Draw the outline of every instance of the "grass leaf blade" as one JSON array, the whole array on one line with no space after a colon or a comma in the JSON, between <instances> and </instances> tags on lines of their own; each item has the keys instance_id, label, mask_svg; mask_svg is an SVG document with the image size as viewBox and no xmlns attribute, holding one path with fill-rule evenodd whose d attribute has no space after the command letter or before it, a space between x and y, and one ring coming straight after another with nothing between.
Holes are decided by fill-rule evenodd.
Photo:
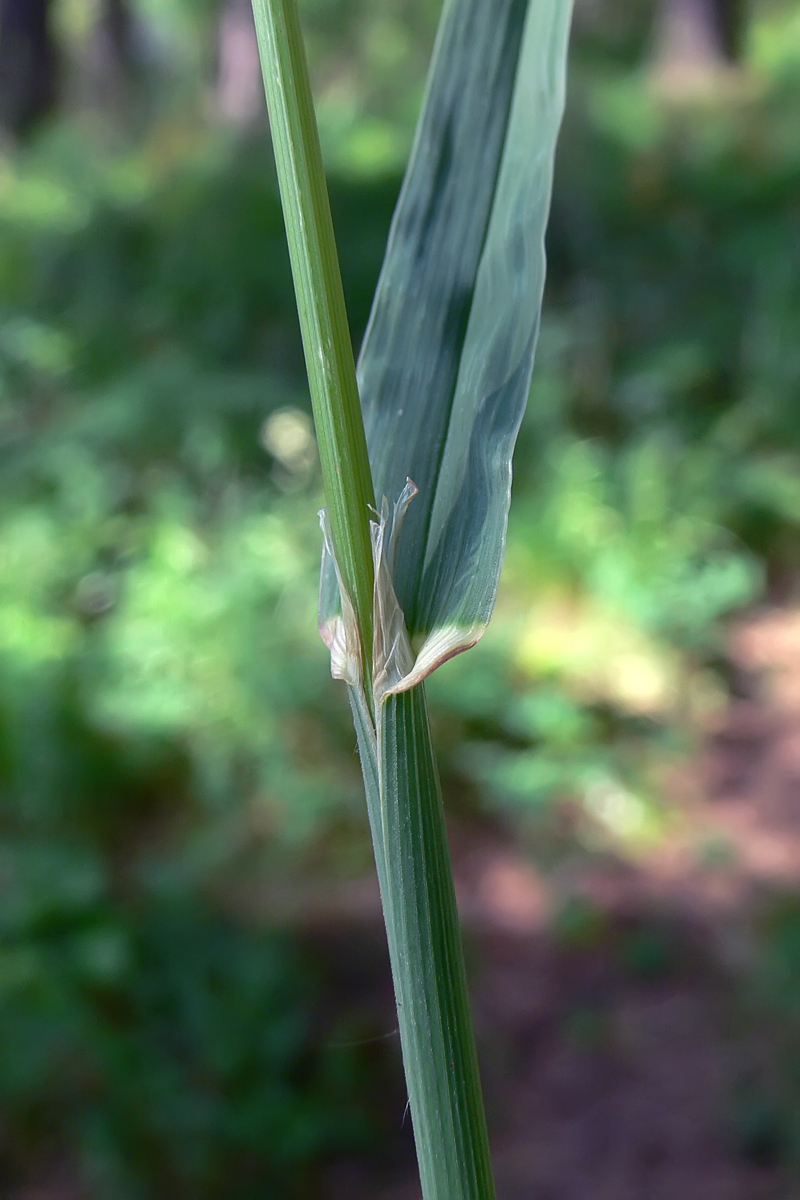
<instances>
[{"instance_id":1,"label":"grass leaf blade","mask_svg":"<svg viewBox=\"0 0 800 1200\"><path fill-rule=\"evenodd\" d=\"M442 18L416 138L397 208L358 368L376 496L393 502L410 476L420 491L406 518L395 576L395 589L411 635L419 631L417 612L428 530L481 253L488 227L512 99L528 0L450 0Z\"/></svg>"},{"instance_id":2,"label":"grass leaf blade","mask_svg":"<svg viewBox=\"0 0 800 1200\"><path fill-rule=\"evenodd\" d=\"M522 41L517 79L489 223L478 269L445 444L436 483L417 610L419 623L426 631L450 622L466 627L489 623L502 565L511 488L511 460L530 385L545 279L545 233L550 204L555 149L564 103L571 5L563 0L532 0Z\"/></svg>"},{"instance_id":3,"label":"grass leaf blade","mask_svg":"<svg viewBox=\"0 0 800 1200\"><path fill-rule=\"evenodd\" d=\"M376 496L395 501L409 476L420 490L405 519L395 563L394 586L410 634L433 635L410 685L446 658L477 641L492 611L503 554L510 490L511 454L529 390L544 279L543 239L548 215L555 143L562 111L571 0L451 0L446 4L415 144L395 216L358 370Z\"/></svg>"}]
</instances>

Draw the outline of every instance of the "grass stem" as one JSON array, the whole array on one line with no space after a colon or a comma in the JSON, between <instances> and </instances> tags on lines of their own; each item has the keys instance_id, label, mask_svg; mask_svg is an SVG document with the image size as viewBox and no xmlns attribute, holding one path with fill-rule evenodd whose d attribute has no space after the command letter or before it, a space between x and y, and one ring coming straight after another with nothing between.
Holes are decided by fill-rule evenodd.
<instances>
[{"instance_id":1,"label":"grass stem","mask_svg":"<svg viewBox=\"0 0 800 1200\"><path fill-rule=\"evenodd\" d=\"M373 568L369 524L374 494L336 246L296 0L252 0L304 348L333 547L341 575L355 608L367 694L371 675L373 603Z\"/></svg>"}]
</instances>

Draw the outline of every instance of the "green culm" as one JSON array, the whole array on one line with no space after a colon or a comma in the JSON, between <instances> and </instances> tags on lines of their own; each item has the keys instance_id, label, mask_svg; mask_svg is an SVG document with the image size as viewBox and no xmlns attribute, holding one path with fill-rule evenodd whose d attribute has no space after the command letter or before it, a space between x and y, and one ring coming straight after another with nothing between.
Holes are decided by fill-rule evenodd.
<instances>
[{"instance_id":1,"label":"green culm","mask_svg":"<svg viewBox=\"0 0 800 1200\"><path fill-rule=\"evenodd\" d=\"M544 281L544 235L549 207L555 146L563 107L571 0L446 0L423 107L358 365L353 359L296 0L253 0L325 490L319 627L331 651L333 673L350 687L393 973L406 1078L424 1200L491 1200L494 1188L442 803L423 682L439 665L478 642L492 613L503 557L510 493L512 451L529 390Z\"/></svg>"}]
</instances>

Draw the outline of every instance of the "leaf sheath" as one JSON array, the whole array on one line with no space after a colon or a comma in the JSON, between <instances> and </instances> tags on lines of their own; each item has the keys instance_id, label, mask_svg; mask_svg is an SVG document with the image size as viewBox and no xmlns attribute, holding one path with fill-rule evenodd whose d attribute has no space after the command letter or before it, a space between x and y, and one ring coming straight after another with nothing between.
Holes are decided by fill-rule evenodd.
<instances>
[{"instance_id":1,"label":"leaf sheath","mask_svg":"<svg viewBox=\"0 0 800 1200\"><path fill-rule=\"evenodd\" d=\"M391 959L405 1072L424 1200L494 1200L495 1195L475 1044L471 1021L461 939L442 801L431 738L423 685L387 699L380 706L376 738L358 695L351 693L357 729Z\"/></svg>"}]
</instances>

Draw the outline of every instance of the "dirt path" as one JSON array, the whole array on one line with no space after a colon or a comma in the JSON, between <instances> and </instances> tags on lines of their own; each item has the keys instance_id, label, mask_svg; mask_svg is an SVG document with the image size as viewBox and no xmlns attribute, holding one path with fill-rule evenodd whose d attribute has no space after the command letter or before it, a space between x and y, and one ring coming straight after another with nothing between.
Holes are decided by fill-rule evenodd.
<instances>
[{"instance_id":1,"label":"dirt path","mask_svg":"<svg viewBox=\"0 0 800 1200\"><path fill-rule=\"evenodd\" d=\"M471 936L471 956L475 964L473 997L493 1140L499 1200L763 1200L791 1195L770 1145L750 1144L736 1108L737 1087L743 1070L741 1048L731 1027L730 979L697 926L649 910L646 914L609 915L594 927L557 939L544 934L486 928ZM324 1200L347 1195L350 1200L411 1200L419 1195L414 1175L410 1130L401 1129L404 1097L398 1086L387 1104L387 1117L395 1126L375 1163L338 1163L324 1189ZM388 1029L393 1019L386 972L379 969L371 984ZM365 973L362 960L358 985L366 1000ZM392 1046L393 1070L399 1075L398 1051ZM347 958L335 949L339 971Z\"/></svg>"}]
</instances>

